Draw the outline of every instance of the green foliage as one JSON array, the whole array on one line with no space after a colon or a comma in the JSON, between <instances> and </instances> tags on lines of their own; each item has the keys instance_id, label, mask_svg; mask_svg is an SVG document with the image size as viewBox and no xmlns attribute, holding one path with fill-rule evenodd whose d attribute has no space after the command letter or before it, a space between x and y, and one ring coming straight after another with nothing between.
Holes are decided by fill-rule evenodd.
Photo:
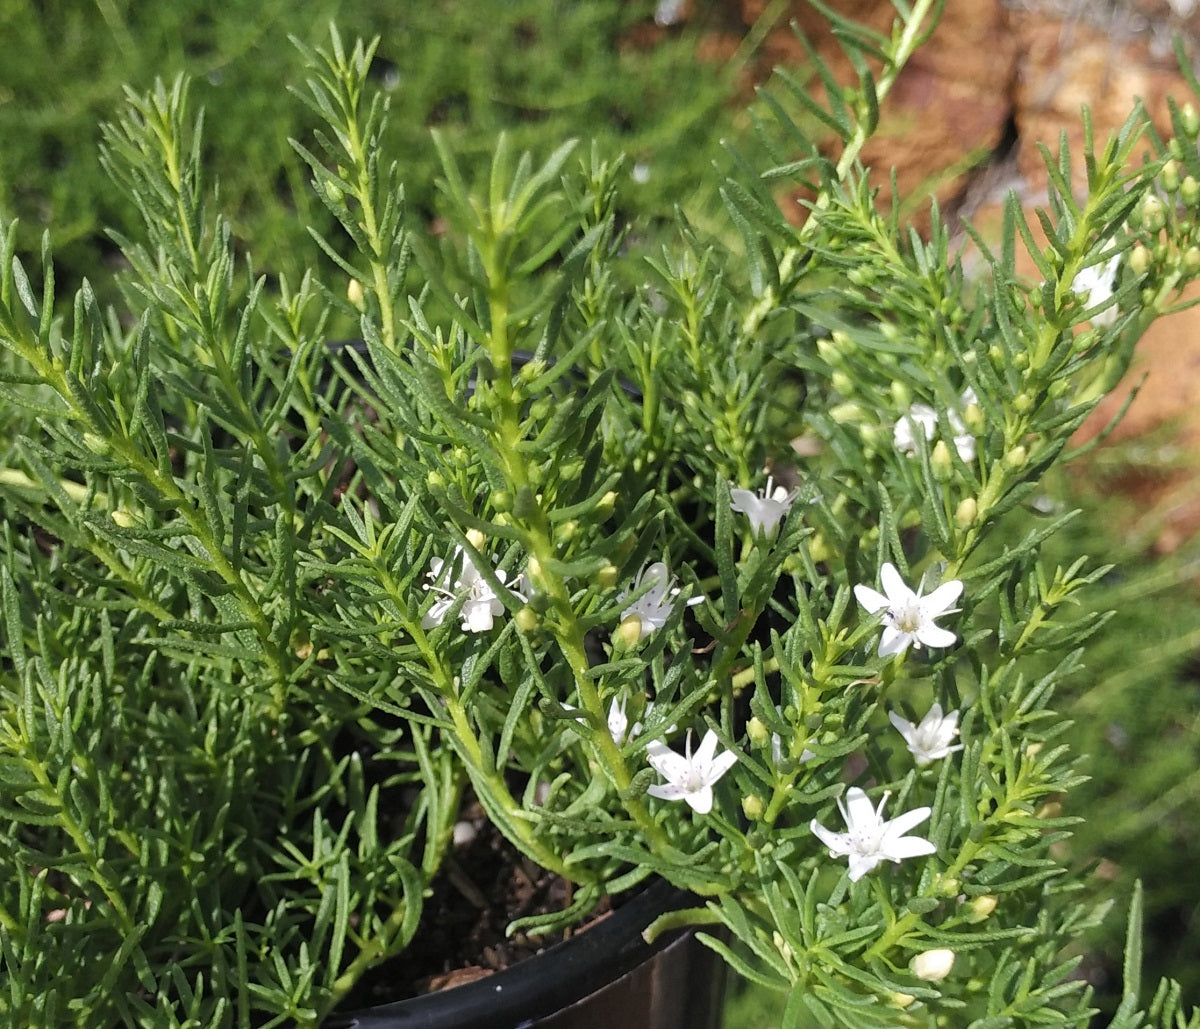
<instances>
[{"instance_id":1,"label":"green foliage","mask_svg":"<svg viewBox=\"0 0 1200 1029\"><path fill-rule=\"evenodd\" d=\"M1101 148L1085 145L1089 196L1073 197L1067 148L1054 157L1038 283L1017 276L1014 248L1032 234L1014 197L984 278L970 280L940 225L926 241L880 210L857 156L901 67L930 29L938 4L917 0L883 38L832 15L861 81L842 91L818 62L829 103L806 111L841 138L836 165L805 141L790 166L771 153L781 136L807 140L783 103L765 104L763 154L746 151L721 190L734 231L713 239L680 212L673 237L646 253L626 219L620 158L564 139L533 152L502 134L482 169L452 124L432 135L440 169L436 201L407 194L412 168L374 75L380 43L305 45L304 103L319 126L291 143L324 215L303 218L296 274L262 275L239 257L234 224L215 205L188 79L136 93L104 135L103 165L143 223L121 233L120 306L106 312L86 281L63 319L49 245L32 277L11 226L0 241L0 379L14 432L3 453L0 703L2 1012L16 1025L317 1025L379 961L401 952L419 930L423 895L446 861L467 790L518 851L577 886L569 911L521 921L527 933L554 928L654 873L696 892L698 905L665 920L728 930L703 937L749 979L784 996L783 1026L1086 1024L1092 1011L1069 950L1105 913L1060 855L1074 821L1055 806L1082 784L1055 698L1078 680L1105 616L1075 604L1108 571L1073 551L1061 562L1046 548L1071 519L1028 525L1022 511L1098 399L1118 381L1138 337L1196 273L1179 244L1192 238L1195 210L1164 211L1156 191L1170 143L1139 164L1141 115ZM801 229L782 220L753 170L805 177L817 197ZM936 755L905 747L893 726L936 705L963 720ZM809 444L794 492L753 498L764 465L784 473L792 435ZM1083 297L1078 274L1116 255L1121 267L1112 300ZM1123 1019L1138 1026L1137 930L1131 931ZM1150 1019L1173 1020L1179 1000L1168 984L1151 1004ZM954 642L893 579L916 585ZM743 516L768 500L782 507L778 525ZM360 341L329 338L352 321ZM887 802L893 833L873 823Z\"/></svg>"},{"instance_id":2,"label":"green foliage","mask_svg":"<svg viewBox=\"0 0 1200 1029\"><path fill-rule=\"evenodd\" d=\"M288 139L308 139L321 123L285 95L306 77L302 55L285 40L296 35L312 47L325 39L334 21L346 36L380 36L371 87L393 98L387 146L403 164L411 219L419 225L431 218L438 161L428 130L436 126L451 140L460 161L474 171L485 167L497 132L508 131L518 149L578 133L582 125L611 153L622 149L632 157L621 184L622 206L630 216L662 215L678 203L695 211L712 205L719 178L711 174L721 136L732 130L727 108L736 69L697 60L695 29L667 36L652 47L636 44L635 27L648 25L654 4L606 0L582 4L564 0L405 3L316 0L229 3L217 7L193 0L161 4L2 1L0 34L12 59L0 62L0 222L20 217L18 253L36 255L43 230L52 231L60 281L70 288L120 261L105 231L137 232L138 214L126 195L112 190L96 159L99 125L111 117L127 83L140 91L186 72L197 104L209 110L205 159L209 174L221 183L222 209L240 249L252 250L260 268L298 279L306 268L307 227L326 232L333 226L291 154ZM629 179L634 161L645 166L645 181Z\"/></svg>"}]
</instances>

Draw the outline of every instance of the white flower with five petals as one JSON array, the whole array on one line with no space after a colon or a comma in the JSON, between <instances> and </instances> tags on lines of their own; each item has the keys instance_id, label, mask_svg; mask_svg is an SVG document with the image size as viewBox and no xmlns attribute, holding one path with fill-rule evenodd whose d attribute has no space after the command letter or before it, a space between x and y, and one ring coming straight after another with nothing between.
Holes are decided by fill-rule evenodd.
<instances>
[{"instance_id":1,"label":"white flower with five petals","mask_svg":"<svg viewBox=\"0 0 1200 1029\"><path fill-rule=\"evenodd\" d=\"M748 490L735 488L731 489L731 509L735 512L745 514L749 520L752 533L756 536L761 535L772 538L777 534L780 524L798 495L798 490L788 491L784 486L774 486L773 478L768 476L765 488L758 493Z\"/></svg>"},{"instance_id":2,"label":"white flower with five petals","mask_svg":"<svg viewBox=\"0 0 1200 1029\"><path fill-rule=\"evenodd\" d=\"M938 414L931 406L915 402L904 415L895 422L893 429L893 443L898 450L909 456L915 456L918 451L918 437L931 442L937 432ZM952 408L947 411L946 420L951 431L954 445L961 459L967 463L974 461L976 454L976 438L967 428L959 411ZM960 403L964 410L978 401L974 391L968 388L961 396Z\"/></svg>"},{"instance_id":3,"label":"white flower with five petals","mask_svg":"<svg viewBox=\"0 0 1200 1029\"><path fill-rule=\"evenodd\" d=\"M718 737L711 728L706 733L694 755L691 749L691 731L686 735L685 754L680 755L660 741L652 742L647 749L647 761L667 781L663 784L650 786L647 791L651 796L668 801L683 800L699 814L709 814L713 805L712 786L737 762L737 754L731 749L717 755Z\"/></svg>"},{"instance_id":4,"label":"white flower with five petals","mask_svg":"<svg viewBox=\"0 0 1200 1029\"><path fill-rule=\"evenodd\" d=\"M905 740L908 749L913 755L918 766L927 765L963 748L962 744L951 745L959 732L957 724L958 712L954 711L944 716L940 704L935 702L919 723L915 724L905 719L894 711L889 713L889 719Z\"/></svg>"},{"instance_id":5,"label":"white flower with five petals","mask_svg":"<svg viewBox=\"0 0 1200 1029\"><path fill-rule=\"evenodd\" d=\"M863 584L854 586L854 593L860 605L872 614L883 611L883 630L878 649L878 656L885 657L903 653L911 643L917 650L923 645L933 647L949 647L958 639L954 633L935 624L936 618L954 611L952 605L962 593L963 585L960 580L948 580L925 597L909 588L891 563L884 563L880 572L883 594Z\"/></svg>"},{"instance_id":6,"label":"white flower with five petals","mask_svg":"<svg viewBox=\"0 0 1200 1029\"><path fill-rule=\"evenodd\" d=\"M932 808L920 807L890 820L883 819L882 812L890 794L885 792L877 807L873 807L865 792L857 787L850 787L844 799L840 798L837 804L848 829L844 834L828 830L815 819L810 822L810 829L829 849L831 857L849 857L849 880L856 881L886 860L896 863L908 858L936 853L936 846L928 840L906 834L929 817Z\"/></svg>"},{"instance_id":7,"label":"white flower with five petals","mask_svg":"<svg viewBox=\"0 0 1200 1029\"><path fill-rule=\"evenodd\" d=\"M622 622L633 616L638 617L638 640L642 640L665 625L675 608L675 599L681 591L664 562L655 562L642 569L628 590L622 593L620 599L646 590L640 597L622 611ZM704 598L698 596L687 599L687 606L693 606L702 602Z\"/></svg>"},{"instance_id":8,"label":"white flower with five petals","mask_svg":"<svg viewBox=\"0 0 1200 1029\"><path fill-rule=\"evenodd\" d=\"M1082 269L1072 281L1071 289L1080 299L1087 309L1093 309L1107 302L1113 296L1121 256L1117 254L1103 264L1095 265ZM1092 315L1090 319L1094 325L1104 326L1111 325L1116 319L1119 313L1118 307L1114 305Z\"/></svg>"},{"instance_id":9,"label":"white flower with five petals","mask_svg":"<svg viewBox=\"0 0 1200 1029\"><path fill-rule=\"evenodd\" d=\"M421 627L427 629L441 625L447 614L461 598L462 602L460 613L463 631L474 633L489 631L493 628L495 617L503 613L504 605L490 583L483 577L470 555L457 545L449 561L436 557L432 558L427 576L433 583L424 585L424 589L437 593L439 597L422 618ZM496 570L494 574L501 585L506 584L507 574L502 570ZM452 571L461 557L461 570L451 582ZM523 600L523 595L513 590L509 591Z\"/></svg>"}]
</instances>

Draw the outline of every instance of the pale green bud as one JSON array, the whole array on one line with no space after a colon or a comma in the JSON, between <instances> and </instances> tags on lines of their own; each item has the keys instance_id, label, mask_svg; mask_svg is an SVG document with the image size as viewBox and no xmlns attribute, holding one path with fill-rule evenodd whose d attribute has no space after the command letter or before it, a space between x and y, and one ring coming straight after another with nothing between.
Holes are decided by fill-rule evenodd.
<instances>
[{"instance_id":1,"label":"pale green bud","mask_svg":"<svg viewBox=\"0 0 1200 1029\"><path fill-rule=\"evenodd\" d=\"M1150 267L1151 257L1149 250L1142 244L1138 243L1131 251L1129 255L1128 262L1131 271L1137 276L1144 275Z\"/></svg>"},{"instance_id":2,"label":"pale green bud","mask_svg":"<svg viewBox=\"0 0 1200 1029\"><path fill-rule=\"evenodd\" d=\"M765 811L765 806L763 800L757 795L751 794L742 798L742 808L746 818L752 821L757 821L762 817Z\"/></svg>"},{"instance_id":3,"label":"pale green bud","mask_svg":"<svg viewBox=\"0 0 1200 1029\"><path fill-rule=\"evenodd\" d=\"M1166 225L1165 209L1163 203L1156 195L1150 194L1145 197L1140 206L1143 223L1146 228L1153 233L1159 231Z\"/></svg>"},{"instance_id":4,"label":"pale green bud","mask_svg":"<svg viewBox=\"0 0 1200 1029\"><path fill-rule=\"evenodd\" d=\"M365 296L362 284L356 278L352 278L348 281L347 288L347 298L351 305L361 312L365 308Z\"/></svg>"},{"instance_id":5,"label":"pale green bud","mask_svg":"<svg viewBox=\"0 0 1200 1029\"><path fill-rule=\"evenodd\" d=\"M540 619L537 613L527 605L521 608L514 616L514 620L521 631L527 633L533 632L539 625Z\"/></svg>"},{"instance_id":6,"label":"pale green bud","mask_svg":"<svg viewBox=\"0 0 1200 1029\"><path fill-rule=\"evenodd\" d=\"M1167 192L1172 193L1176 192L1180 186L1180 173L1178 164L1173 158L1165 163L1160 173L1160 177L1163 187Z\"/></svg>"},{"instance_id":7,"label":"pale green bud","mask_svg":"<svg viewBox=\"0 0 1200 1029\"><path fill-rule=\"evenodd\" d=\"M1195 206L1200 197L1200 184L1193 176L1189 175L1183 179L1180 189L1180 195L1184 202L1189 206Z\"/></svg>"},{"instance_id":8,"label":"pale green bud","mask_svg":"<svg viewBox=\"0 0 1200 1029\"><path fill-rule=\"evenodd\" d=\"M977 923L986 920L996 909L999 899L994 895L982 895L974 898L966 905L965 910L967 921L971 923Z\"/></svg>"},{"instance_id":9,"label":"pale green bud","mask_svg":"<svg viewBox=\"0 0 1200 1029\"><path fill-rule=\"evenodd\" d=\"M840 352L831 339L823 338L816 341L816 347L819 357L831 366L837 366L841 361L841 356Z\"/></svg>"},{"instance_id":10,"label":"pale green bud","mask_svg":"<svg viewBox=\"0 0 1200 1029\"><path fill-rule=\"evenodd\" d=\"M1193 273L1200 269L1200 248L1193 245L1186 250L1183 256L1183 265L1186 270Z\"/></svg>"},{"instance_id":11,"label":"pale green bud","mask_svg":"<svg viewBox=\"0 0 1200 1029\"><path fill-rule=\"evenodd\" d=\"M1191 102L1186 102L1180 110L1180 120L1185 133L1194 141L1200 133L1200 115Z\"/></svg>"},{"instance_id":12,"label":"pale green bud","mask_svg":"<svg viewBox=\"0 0 1200 1029\"><path fill-rule=\"evenodd\" d=\"M770 739L771 734L769 728L755 715L747 724L747 736L755 746L760 747L764 746Z\"/></svg>"},{"instance_id":13,"label":"pale green bud","mask_svg":"<svg viewBox=\"0 0 1200 1029\"><path fill-rule=\"evenodd\" d=\"M640 643L642 636L642 619L635 613L631 613L621 620L614 634L615 638L619 645L629 648L635 647Z\"/></svg>"},{"instance_id":14,"label":"pale green bud","mask_svg":"<svg viewBox=\"0 0 1200 1029\"><path fill-rule=\"evenodd\" d=\"M835 390L845 396L850 395L854 390L853 380L844 372L839 370L834 372L831 377L831 384Z\"/></svg>"},{"instance_id":15,"label":"pale green bud","mask_svg":"<svg viewBox=\"0 0 1200 1029\"><path fill-rule=\"evenodd\" d=\"M1028 457L1028 450L1022 445L1018 445L1008 452L1004 459L1005 464L1012 470L1017 470L1023 467L1027 461Z\"/></svg>"},{"instance_id":16,"label":"pale green bud","mask_svg":"<svg viewBox=\"0 0 1200 1029\"><path fill-rule=\"evenodd\" d=\"M974 524L978 516L978 503L974 497L965 497L957 506L954 517L955 523L961 527L966 528Z\"/></svg>"},{"instance_id":17,"label":"pale green bud","mask_svg":"<svg viewBox=\"0 0 1200 1029\"><path fill-rule=\"evenodd\" d=\"M608 589L615 585L619 576L619 570L612 563L606 563L596 574L596 583L602 588Z\"/></svg>"},{"instance_id":18,"label":"pale green bud","mask_svg":"<svg viewBox=\"0 0 1200 1029\"><path fill-rule=\"evenodd\" d=\"M953 459L949 448L945 441L939 440L935 444L931 454L930 461L934 476L939 482L945 482L951 477L953 469Z\"/></svg>"},{"instance_id":19,"label":"pale green bud","mask_svg":"<svg viewBox=\"0 0 1200 1029\"><path fill-rule=\"evenodd\" d=\"M938 948L922 952L914 957L910 963L910 967L914 975L921 980L929 982L938 982L944 979L952 970L955 960L955 952L946 948Z\"/></svg>"}]
</instances>

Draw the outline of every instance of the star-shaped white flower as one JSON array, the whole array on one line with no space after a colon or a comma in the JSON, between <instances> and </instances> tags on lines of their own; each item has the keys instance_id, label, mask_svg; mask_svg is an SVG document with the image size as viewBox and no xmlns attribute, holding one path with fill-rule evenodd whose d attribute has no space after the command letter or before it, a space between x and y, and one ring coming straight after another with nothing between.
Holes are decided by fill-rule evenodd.
<instances>
[{"instance_id":1,"label":"star-shaped white flower","mask_svg":"<svg viewBox=\"0 0 1200 1029\"><path fill-rule=\"evenodd\" d=\"M862 584L854 586L855 596L862 607L873 614L883 610L883 630L878 649L879 657L902 654L911 643L917 650L923 645L933 647L949 647L957 638L955 634L935 624L935 619L956 609L951 607L962 593L963 585L960 580L951 580L944 583L927 596L910 590L891 563L885 563L879 571L884 594Z\"/></svg>"},{"instance_id":2,"label":"star-shaped white flower","mask_svg":"<svg viewBox=\"0 0 1200 1029\"><path fill-rule=\"evenodd\" d=\"M780 524L798 495L798 490L788 491L784 486L774 486L772 477L768 476L765 488L758 493L743 489L731 489L731 509L735 512L745 514L749 520L751 529L755 536L762 535L772 539L777 533Z\"/></svg>"},{"instance_id":3,"label":"star-shaped white flower","mask_svg":"<svg viewBox=\"0 0 1200 1029\"><path fill-rule=\"evenodd\" d=\"M877 807L873 807L865 792L857 787L850 787L843 799L839 797L838 806L847 827L846 833L831 832L814 819L810 823L810 829L829 849L831 857L849 857L849 880L856 881L886 860L897 863L906 858L929 855L936 852L936 846L928 840L905 834L929 817L932 808L920 807L887 821L881 815L890 794L885 792Z\"/></svg>"},{"instance_id":4,"label":"star-shaped white flower","mask_svg":"<svg viewBox=\"0 0 1200 1029\"><path fill-rule=\"evenodd\" d=\"M493 628L495 617L503 613L504 605L492 587L479 571L470 554L457 545L449 561L436 557L432 558L427 576L434 582L423 587L440 595L423 617L421 623L422 628L431 628L441 625L450 609L462 598L460 613L463 631L474 633L488 631ZM495 570L495 576L502 585L506 583L507 575L503 570ZM451 573L461 557L461 568L457 577L451 582ZM524 599L520 593L512 590L515 595Z\"/></svg>"},{"instance_id":5,"label":"star-shaped white flower","mask_svg":"<svg viewBox=\"0 0 1200 1029\"><path fill-rule=\"evenodd\" d=\"M918 449L917 440L921 437L931 442L936 432L939 419L936 411L927 405L914 402L903 416L893 426L893 443L897 449L908 456L915 456ZM974 460L976 453L976 439L967 429L958 410L950 409L947 413L946 420L951 431L954 445L961 459L968 463ZM977 401L973 390L967 389L959 400L964 409Z\"/></svg>"},{"instance_id":6,"label":"star-shaped white flower","mask_svg":"<svg viewBox=\"0 0 1200 1029\"><path fill-rule=\"evenodd\" d=\"M1117 254L1103 264L1090 266L1081 270L1072 281L1071 289L1083 302L1087 309L1092 309L1108 301L1113 295L1121 256ZM1119 312L1115 305L1091 316L1090 320L1096 325L1104 326L1111 325L1116 319Z\"/></svg>"},{"instance_id":7,"label":"star-shaped white flower","mask_svg":"<svg viewBox=\"0 0 1200 1029\"><path fill-rule=\"evenodd\" d=\"M706 733L694 755L691 749L691 731L687 734L684 755L680 755L658 740L647 747L647 758L650 764L668 782L650 786L647 791L651 796L668 801L683 800L699 814L708 814L713 806L712 786L737 762L737 754L732 749L716 755L718 737L711 728Z\"/></svg>"},{"instance_id":8,"label":"star-shaped white flower","mask_svg":"<svg viewBox=\"0 0 1200 1029\"><path fill-rule=\"evenodd\" d=\"M908 749L913 755L919 766L927 765L963 748L962 744L952 744L959 731L957 724L958 712L954 711L944 716L940 704L935 702L919 723L915 724L905 719L894 711L889 713L889 719L905 740Z\"/></svg>"},{"instance_id":9,"label":"star-shaped white flower","mask_svg":"<svg viewBox=\"0 0 1200 1029\"><path fill-rule=\"evenodd\" d=\"M628 730L628 721L625 709L625 700L621 698L614 698L610 706L607 718L607 728L614 742L619 747L625 742Z\"/></svg>"},{"instance_id":10,"label":"star-shaped white flower","mask_svg":"<svg viewBox=\"0 0 1200 1029\"><path fill-rule=\"evenodd\" d=\"M622 611L622 621L635 614L638 619L639 629L638 640L643 640L666 624L675 607L674 598L681 592L665 563L656 561L641 570L629 589L621 594L620 599L639 592L648 585L646 592ZM687 606L693 606L702 602L704 597L692 597L687 600Z\"/></svg>"}]
</instances>

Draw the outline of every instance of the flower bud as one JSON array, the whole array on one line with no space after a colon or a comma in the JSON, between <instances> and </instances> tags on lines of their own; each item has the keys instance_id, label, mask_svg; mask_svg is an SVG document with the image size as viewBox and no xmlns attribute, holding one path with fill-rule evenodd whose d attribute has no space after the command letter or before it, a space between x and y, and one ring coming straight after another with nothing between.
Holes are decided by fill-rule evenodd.
<instances>
[{"instance_id":1,"label":"flower bud","mask_svg":"<svg viewBox=\"0 0 1200 1029\"><path fill-rule=\"evenodd\" d=\"M1166 162L1162 168L1160 174L1160 180L1164 189L1170 193L1176 192L1180 186L1180 176L1178 163L1173 159Z\"/></svg>"},{"instance_id":2,"label":"flower bud","mask_svg":"<svg viewBox=\"0 0 1200 1029\"><path fill-rule=\"evenodd\" d=\"M974 524L978 516L978 503L974 497L965 497L957 506L954 516L955 523L961 527L966 528Z\"/></svg>"},{"instance_id":3,"label":"flower bud","mask_svg":"<svg viewBox=\"0 0 1200 1029\"><path fill-rule=\"evenodd\" d=\"M922 952L914 957L910 963L910 967L914 975L921 980L929 982L939 982L949 974L953 967L955 960L955 951L945 948L938 948Z\"/></svg>"},{"instance_id":4,"label":"flower bud","mask_svg":"<svg viewBox=\"0 0 1200 1029\"><path fill-rule=\"evenodd\" d=\"M765 806L763 800L757 795L751 794L742 798L742 810L748 820L755 821L759 820L763 815L765 811Z\"/></svg>"},{"instance_id":5,"label":"flower bud","mask_svg":"<svg viewBox=\"0 0 1200 1029\"><path fill-rule=\"evenodd\" d=\"M615 632L615 638L618 643L627 648L635 647L642 639L642 619L635 613L631 613L622 619Z\"/></svg>"},{"instance_id":6,"label":"flower bud","mask_svg":"<svg viewBox=\"0 0 1200 1029\"><path fill-rule=\"evenodd\" d=\"M616 566L611 563L606 563L596 574L596 584L602 588L607 589L615 585L619 576L619 571Z\"/></svg>"},{"instance_id":7,"label":"flower bud","mask_svg":"<svg viewBox=\"0 0 1200 1029\"><path fill-rule=\"evenodd\" d=\"M948 445L942 440L938 440L935 444L931 454L930 461L934 477L940 482L945 482L949 480L953 471L953 459Z\"/></svg>"},{"instance_id":8,"label":"flower bud","mask_svg":"<svg viewBox=\"0 0 1200 1029\"><path fill-rule=\"evenodd\" d=\"M526 605L521 608L514 616L514 620L521 631L527 633L533 632L538 627L540 620L539 616L530 606Z\"/></svg>"},{"instance_id":9,"label":"flower bud","mask_svg":"<svg viewBox=\"0 0 1200 1029\"><path fill-rule=\"evenodd\" d=\"M426 485L433 489L443 489L446 485L446 481L439 471L435 469L428 472L426 478Z\"/></svg>"},{"instance_id":10,"label":"flower bud","mask_svg":"<svg viewBox=\"0 0 1200 1029\"><path fill-rule=\"evenodd\" d=\"M973 923L984 921L995 911L999 899L994 895L981 895L972 899L966 906L965 910L967 921Z\"/></svg>"},{"instance_id":11,"label":"flower bud","mask_svg":"<svg viewBox=\"0 0 1200 1029\"><path fill-rule=\"evenodd\" d=\"M964 425L974 434L979 434L985 427L985 419L983 410L979 404L972 402L967 405L964 410L962 416Z\"/></svg>"},{"instance_id":12,"label":"flower bud","mask_svg":"<svg viewBox=\"0 0 1200 1029\"><path fill-rule=\"evenodd\" d=\"M864 412L861 406L855 403L842 403L831 408L829 414L836 423L841 424L860 422L864 420Z\"/></svg>"},{"instance_id":13,"label":"flower bud","mask_svg":"<svg viewBox=\"0 0 1200 1029\"><path fill-rule=\"evenodd\" d=\"M897 991L892 991L885 995L887 1000L892 1006L903 1009L912 1005L916 999L913 995Z\"/></svg>"},{"instance_id":14,"label":"flower bud","mask_svg":"<svg viewBox=\"0 0 1200 1029\"><path fill-rule=\"evenodd\" d=\"M1159 232L1166 225L1165 209L1161 200L1153 193L1144 198L1140 207L1143 224L1150 232Z\"/></svg>"},{"instance_id":15,"label":"flower bud","mask_svg":"<svg viewBox=\"0 0 1200 1029\"><path fill-rule=\"evenodd\" d=\"M557 540L562 543L570 542L577 535L579 528L579 522L575 519L568 519L560 525L556 534Z\"/></svg>"},{"instance_id":16,"label":"flower bud","mask_svg":"<svg viewBox=\"0 0 1200 1029\"><path fill-rule=\"evenodd\" d=\"M1029 412L1034 407L1034 399L1028 392L1022 391L1013 399L1013 405L1015 410L1019 413L1024 414Z\"/></svg>"},{"instance_id":17,"label":"flower bud","mask_svg":"<svg viewBox=\"0 0 1200 1029\"><path fill-rule=\"evenodd\" d=\"M1187 102L1180 109L1180 119L1183 130L1194 141L1200 133L1200 115L1191 102Z\"/></svg>"},{"instance_id":18,"label":"flower bud","mask_svg":"<svg viewBox=\"0 0 1200 1029\"><path fill-rule=\"evenodd\" d=\"M760 747L765 746L771 736L769 728L755 715L747 724L747 736L755 746Z\"/></svg>"},{"instance_id":19,"label":"flower bud","mask_svg":"<svg viewBox=\"0 0 1200 1029\"><path fill-rule=\"evenodd\" d=\"M1028 450L1022 445L1018 445L1008 452L1004 459L1006 466L1013 470L1017 470L1024 466L1028 459Z\"/></svg>"},{"instance_id":20,"label":"flower bud","mask_svg":"<svg viewBox=\"0 0 1200 1029\"><path fill-rule=\"evenodd\" d=\"M617 495L615 491L610 490L605 493L597 503L596 508L598 514L605 515L612 511L615 506Z\"/></svg>"},{"instance_id":21,"label":"flower bud","mask_svg":"<svg viewBox=\"0 0 1200 1029\"><path fill-rule=\"evenodd\" d=\"M482 531L476 528L472 528L467 531L466 538L470 545L481 552L486 542L486 536Z\"/></svg>"},{"instance_id":22,"label":"flower bud","mask_svg":"<svg viewBox=\"0 0 1200 1029\"><path fill-rule=\"evenodd\" d=\"M1139 276L1143 275L1148 271L1151 261L1151 255L1147 248L1139 242L1130 252L1128 260L1129 267L1135 276Z\"/></svg>"},{"instance_id":23,"label":"flower bud","mask_svg":"<svg viewBox=\"0 0 1200 1029\"><path fill-rule=\"evenodd\" d=\"M365 298L363 286L356 278L352 278L348 281L347 288L347 298L350 304L359 311L363 311L365 304Z\"/></svg>"},{"instance_id":24,"label":"flower bud","mask_svg":"<svg viewBox=\"0 0 1200 1029\"><path fill-rule=\"evenodd\" d=\"M1180 195L1185 204L1189 206L1195 206L1200 197L1200 184L1193 176L1189 175L1184 177L1180 189Z\"/></svg>"},{"instance_id":25,"label":"flower bud","mask_svg":"<svg viewBox=\"0 0 1200 1029\"><path fill-rule=\"evenodd\" d=\"M1200 248L1194 245L1189 247L1184 253L1183 258L1183 265L1186 270L1193 273L1200 269Z\"/></svg>"},{"instance_id":26,"label":"flower bud","mask_svg":"<svg viewBox=\"0 0 1200 1029\"><path fill-rule=\"evenodd\" d=\"M853 380L844 371L838 370L833 372L831 379L831 384L836 391L844 396L849 396L854 390Z\"/></svg>"},{"instance_id":27,"label":"flower bud","mask_svg":"<svg viewBox=\"0 0 1200 1029\"><path fill-rule=\"evenodd\" d=\"M110 512L110 516L113 522L120 527L125 528L129 528L137 524L137 519L123 508L116 508Z\"/></svg>"},{"instance_id":28,"label":"flower bud","mask_svg":"<svg viewBox=\"0 0 1200 1029\"><path fill-rule=\"evenodd\" d=\"M912 398L911 391L906 383L894 379L890 384L889 391L893 402L898 409L903 411L908 409L912 403Z\"/></svg>"},{"instance_id":29,"label":"flower bud","mask_svg":"<svg viewBox=\"0 0 1200 1029\"><path fill-rule=\"evenodd\" d=\"M838 365L841 361L841 357L840 352L831 339L819 339L816 343L816 347L819 357L832 367Z\"/></svg>"}]
</instances>

